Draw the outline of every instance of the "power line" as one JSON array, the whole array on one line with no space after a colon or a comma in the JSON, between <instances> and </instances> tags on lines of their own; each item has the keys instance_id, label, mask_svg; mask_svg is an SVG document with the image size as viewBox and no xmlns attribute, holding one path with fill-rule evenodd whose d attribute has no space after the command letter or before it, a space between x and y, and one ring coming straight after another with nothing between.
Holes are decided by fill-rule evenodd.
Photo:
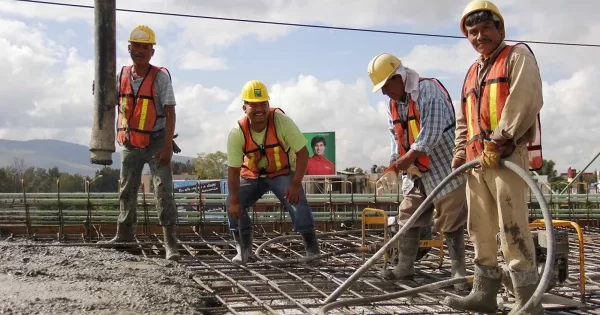
<instances>
[{"instance_id":1,"label":"power line","mask_svg":"<svg viewBox=\"0 0 600 315\"><path fill-rule=\"evenodd\" d=\"M405 32L397 31L373 29L341 27L310 24L293 23L259 20L230 18L211 16L196 15L164 12L127 9L122 9L116 8L117 11L133 13L147 14L167 16L203 19L236 22L274 25L283 26L289 26L311 28L363 32L401 35L427 37L459 39L464 39L464 36L449 35L426 33ZM565 42L536 41L530 40L514 40L506 39L507 42L519 42L535 44L552 45L600 48L600 44L569 43ZM81 8L92 9L95 6L85 5L71 4L56 2L33 0L15 0L13 1L21 2L43 4Z\"/></svg>"}]
</instances>

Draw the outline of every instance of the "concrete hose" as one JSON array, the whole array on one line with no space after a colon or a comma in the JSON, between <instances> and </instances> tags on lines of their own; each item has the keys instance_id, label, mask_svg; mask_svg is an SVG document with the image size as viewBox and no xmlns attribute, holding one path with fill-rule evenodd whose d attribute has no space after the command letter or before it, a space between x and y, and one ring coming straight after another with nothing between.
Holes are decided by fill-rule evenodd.
<instances>
[{"instance_id":1,"label":"concrete hose","mask_svg":"<svg viewBox=\"0 0 600 315\"><path fill-rule=\"evenodd\" d=\"M254 253L260 264L278 265L297 264L301 264L316 260L319 260L331 257L338 257L344 254L350 253L373 252L380 246L377 244L369 245L364 248L360 247L353 247L345 248L331 252L317 255L310 257L305 257L296 259L276 260L269 261L260 256L260 254L268 245L286 240L291 240L300 238L300 235L295 234L293 235L285 235L274 238L264 242L256 249ZM320 233L317 235L322 236L345 235L354 234L358 234L362 233L362 229L358 229L356 230L350 230L330 232ZM369 229L368 232L379 231L383 231L383 229Z\"/></svg>"},{"instance_id":2,"label":"concrete hose","mask_svg":"<svg viewBox=\"0 0 600 315\"><path fill-rule=\"evenodd\" d=\"M471 277L465 277L442 281L435 283L400 292L375 297L356 299L352 299L335 302L334 301L367 271L376 263L407 230L411 228L414 223L431 204L434 198L441 190L446 185L455 177L461 175L466 171L479 165L480 161L477 159L462 165L449 174L431 193L424 201L402 228L386 243L364 264L358 269L343 283L323 302L325 304L319 309L319 314L326 314L327 311L333 308L386 300L396 298L452 285L469 281ZM542 192L528 172L513 162L500 160L500 167L506 167L514 172L524 180L533 192L540 205L543 214L545 226L548 234L548 250L542 277L534 293L529 300L520 311L528 309L533 305L539 303L551 280L554 265L555 247L554 232L552 224L552 217Z\"/></svg>"}]
</instances>

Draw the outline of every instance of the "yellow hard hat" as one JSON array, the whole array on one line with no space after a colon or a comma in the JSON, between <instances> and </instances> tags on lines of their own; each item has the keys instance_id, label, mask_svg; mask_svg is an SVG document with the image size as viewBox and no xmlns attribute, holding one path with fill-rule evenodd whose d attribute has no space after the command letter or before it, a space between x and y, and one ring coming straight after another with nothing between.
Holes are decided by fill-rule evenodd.
<instances>
[{"instance_id":1,"label":"yellow hard hat","mask_svg":"<svg viewBox=\"0 0 600 315\"><path fill-rule=\"evenodd\" d=\"M154 31L152 29L145 25L139 25L133 29L130 35L129 42L132 43L137 43L150 44L154 45L156 44L155 35Z\"/></svg>"},{"instance_id":2,"label":"yellow hard hat","mask_svg":"<svg viewBox=\"0 0 600 315\"><path fill-rule=\"evenodd\" d=\"M369 62L368 69L368 74L374 86L372 92L376 92L382 88L390 77L394 74L397 68L402 65L401 60L394 56L387 53L383 53L376 56Z\"/></svg>"},{"instance_id":3,"label":"yellow hard hat","mask_svg":"<svg viewBox=\"0 0 600 315\"><path fill-rule=\"evenodd\" d=\"M500 18L500 21L503 25L504 23L503 17L500 12L496 5L492 2L487 0L474 0L467 5L464 10L460 22L460 27L463 34L467 37L467 33L465 25L465 21L468 16L472 13L478 11L484 10L489 11L495 14Z\"/></svg>"},{"instance_id":4,"label":"yellow hard hat","mask_svg":"<svg viewBox=\"0 0 600 315\"><path fill-rule=\"evenodd\" d=\"M268 91L266 85L261 82L257 80L249 80L244 86L241 93L241 97L243 101L248 102L263 102L269 100L269 96Z\"/></svg>"}]
</instances>

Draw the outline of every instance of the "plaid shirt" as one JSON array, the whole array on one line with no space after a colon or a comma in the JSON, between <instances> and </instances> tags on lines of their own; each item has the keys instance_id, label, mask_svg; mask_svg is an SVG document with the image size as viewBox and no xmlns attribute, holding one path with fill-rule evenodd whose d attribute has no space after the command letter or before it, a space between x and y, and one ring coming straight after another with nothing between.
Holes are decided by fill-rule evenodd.
<instances>
[{"instance_id":1,"label":"plaid shirt","mask_svg":"<svg viewBox=\"0 0 600 315\"><path fill-rule=\"evenodd\" d=\"M415 142L411 145L411 149L426 153L430 159L430 171L423 173L422 179L426 192L428 196L440 182L452 172L451 166L453 155L455 132L455 117L452 104L447 99L442 89L429 80L424 80L419 83L419 96L416 104L420 119L421 130ZM391 155L391 162L399 158L397 139L389 106L388 107L388 127L392 136ZM463 184L466 180L466 176L458 176L447 184L434 199L434 201L439 199ZM408 108L407 102L397 101L399 115L402 119L406 119ZM407 132L404 132L403 142L408 145ZM403 181L412 179L404 175Z\"/></svg>"}]
</instances>

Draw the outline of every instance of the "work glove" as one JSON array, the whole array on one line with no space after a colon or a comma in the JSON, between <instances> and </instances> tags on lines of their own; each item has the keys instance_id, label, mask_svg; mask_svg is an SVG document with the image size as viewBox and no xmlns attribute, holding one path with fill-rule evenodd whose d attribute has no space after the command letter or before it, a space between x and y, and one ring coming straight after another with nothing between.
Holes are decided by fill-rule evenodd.
<instances>
[{"instance_id":1,"label":"work glove","mask_svg":"<svg viewBox=\"0 0 600 315\"><path fill-rule=\"evenodd\" d=\"M391 193L397 191L397 187L398 175L393 168L389 168L384 171L384 173L376 183L376 192L377 196L381 196L384 193Z\"/></svg>"},{"instance_id":2,"label":"work glove","mask_svg":"<svg viewBox=\"0 0 600 315\"><path fill-rule=\"evenodd\" d=\"M181 151L180 147L177 145L175 141L173 140L172 143L173 152L176 154L180 153ZM178 134L175 134L173 137L173 139L174 139L177 138Z\"/></svg>"},{"instance_id":3,"label":"work glove","mask_svg":"<svg viewBox=\"0 0 600 315\"><path fill-rule=\"evenodd\" d=\"M484 140L484 150L481 157L480 162L483 169L487 168L494 169L499 167L500 154L496 146L492 141Z\"/></svg>"},{"instance_id":4,"label":"work glove","mask_svg":"<svg viewBox=\"0 0 600 315\"><path fill-rule=\"evenodd\" d=\"M419 177L419 178L422 177L422 174L420 170L415 165L411 165L406 171L408 175L413 175Z\"/></svg>"}]
</instances>

